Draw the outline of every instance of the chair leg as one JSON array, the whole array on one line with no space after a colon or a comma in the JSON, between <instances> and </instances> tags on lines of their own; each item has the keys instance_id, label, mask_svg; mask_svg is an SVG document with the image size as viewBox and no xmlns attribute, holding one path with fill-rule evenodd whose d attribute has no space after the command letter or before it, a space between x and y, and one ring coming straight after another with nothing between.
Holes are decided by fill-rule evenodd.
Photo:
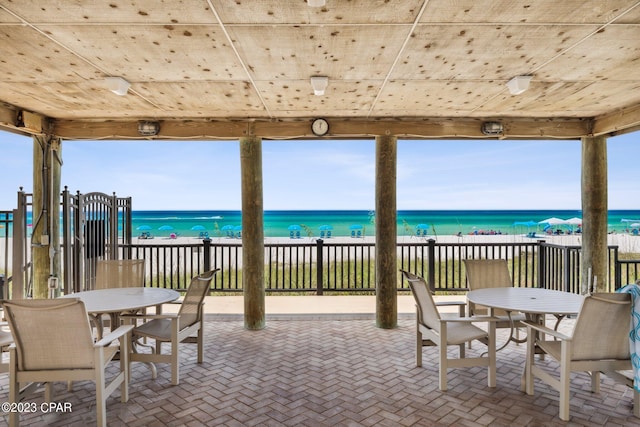
<instances>
[{"instance_id":1,"label":"chair leg","mask_svg":"<svg viewBox=\"0 0 640 427\"><path fill-rule=\"evenodd\" d=\"M488 387L496 387L496 326L494 322L489 322L488 333L488 357L489 361L488 372Z\"/></svg>"},{"instance_id":2,"label":"chair leg","mask_svg":"<svg viewBox=\"0 0 640 427\"><path fill-rule=\"evenodd\" d=\"M600 391L600 372L598 371L592 371L594 372L590 372L591 382L591 392L594 393L599 393Z\"/></svg>"},{"instance_id":3,"label":"chair leg","mask_svg":"<svg viewBox=\"0 0 640 427\"><path fill-rule=\"evenodd\" d=\"M446 342L440 342L438 346L439 352L439 389L442 391L447 391L447 372L448 368L447 363L447 347ZM464 344L461 346L464 347Z\"/></svg>"},{"instance_id":4,"label":"chair leg","mask_svg":"<svg viewBox=\"0 0 640 427\"><path fill-rule=\"evenodd\" d=\"M561 347L560 368L560 376L559 417L564 421L569 421L570 417L570 370L571 372L570 363L570 347L566 341L562 341Z\"/></svg>"},{"instance_id":5,"label":"chair leg","mask_svg":"<svg viewBox=\"0 0 640 427\"><path fill-rule=\"evenodd\" d=\"M533 370L533 365L535 361L534 357L535 353L535 333L529 329L527 336L527 342L526 355L525 368L521 382L521 391L525 391L529 395L534 395L534 382L532 370Z\"/></svg>"},{"instance_id":6,"label":"chair leg","mask_svg":"<svg viewBox=\"0 0 640 427\"><path fill-rule=\"evenodd\" d=\"M121 402L125 403L129 400L128 390L128 386L130 378L130 352L131 338L130 334L126 334L126 335L120 338L120 371L124 374L124 378L121 387Z\"/></svg>"},{"instance_id":7,"label":"chair leg","mask_svg":"<svg viewBox=\"0 0 640 427\"><path fill-rule=\"evenodd\" d=\"M98 427L107 427L106 412L106 400L105 385L105 381L104 366L96 366L96 376L95 380L96 390L96 419Z\"/></svg>"},{"instance_id":8,"label":"chair leg","mask_svg":"<svg viewBox=\"0 0 640 427\"><path fill-rule=\"evenodd\" d=\"M179 351L178 328L178 323L177 319L172 319L171 325L172 329L171 344L170 342L171 352L172 378L172 385L179 385Z\"/></svg>"},{"instance_id":9,"label":"chair leg","mask_svg":"<svg viewBox=\"0 0 640 427\"><path fill-rule=\"evenodd\" d=\"M422 353L423 341L422 334L420 331L420 326L417 315L416 316L416 366L421 368L422 364Z\"/></svg>"},{"instance_id":10,"label":"chair leg","mask_svg":"<svg viewBox=\"0 0 640 427\"><path fill-rule=\"evenodd\" d=\"M198 331L197 336L197 363L203 363L204 343L204 326L201 321Z\"/></svg>"}]
</instances>

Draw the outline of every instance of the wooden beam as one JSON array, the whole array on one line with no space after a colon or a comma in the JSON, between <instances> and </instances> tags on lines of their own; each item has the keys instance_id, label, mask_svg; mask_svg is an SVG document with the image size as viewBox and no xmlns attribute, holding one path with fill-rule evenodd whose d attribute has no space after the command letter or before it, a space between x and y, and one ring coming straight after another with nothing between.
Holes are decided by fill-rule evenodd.
<instances>
[{"instance_id":1,"label":"wooden beam","mask_svg":"<svg viewBox=\"0 0 640 427\"><path fill-rule=\"evenodd\" d=\"M335 118L327 117L331 128L325 139L348 139L370 138L381 135L394 135L402 138L427 139L578 139L591 133L593 125L590 119L531 119L509 118L464 119L448 118L403 118L391 119L385 118L355 119ZM160 120L160 133L153 137L143 137L138 134L136 121L84 121L56 120L53 129L54 134L64 139L75 140L127 139L196 140L229 140L247 136L255 136L265 139L316 139L311 130L311 117L285 120L244 119L240 120ZM498 137L484 135L481 131L481 126L484 121L500 121L504 127L504 134Z\"/></svg>"},{"instance_id":2,"label":"wooden beam","mask_svg":"<svg viewBox=\"0 0 640 427\"><path fill-rule=\"evenodd\" d=\"M620 134L634 131L640 127L640 104L632 107L627 108L611 113L606 114L596 118L594 121L593 131L593 135L616 134Z\"/></svg>"}]
</instances>

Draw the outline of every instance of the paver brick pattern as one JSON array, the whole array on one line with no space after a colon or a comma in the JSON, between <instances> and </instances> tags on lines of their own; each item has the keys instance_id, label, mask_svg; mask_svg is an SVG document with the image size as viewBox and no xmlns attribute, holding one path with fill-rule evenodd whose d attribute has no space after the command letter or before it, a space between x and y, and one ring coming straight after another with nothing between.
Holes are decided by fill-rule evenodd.
<instances>
[{"instance_id":1,"label":"paver brick pattern","mask_svg":"<svg viewBox=\"0 0 640 427\"><path fill-rule=\"evenodd\" d=\"M122 404L118 390L106 401L109 426L460 426L562 426L568 424L558 419L558 395L553 389L537 381L534 397L520 391L520 376L523 368L525 345L511 344L497 355L497 388L487 388L486 368L453 369L449 371L449 391L440 393L437 384L436 348L425 348L423 368L416 367L414 350L415 328L413 319L400 319L398 328L389 330L377 328L373 320L297 320L269 320L265 329L258 331L245 330L242 321L206 320L205 363L197 365L194 345L181 345L180 386L171 386L169 365L158 365L158 379L152 380L147 365L133 363L129 403ZM603 376L600 395L591 393L589 380L585 373L572 376L571 426L640 426L640 420L632 416L632 390ZM37 413L21 415L21 425L74 426L95 425L95 388L92 382L76 382L72 393L68 392L64 383L55 383L55 402L71 402L73 413ZM0 375L0 401L8 401L7 375ZM481 352L484 346L475 343L469 354ZM31 401L42 403L43 395L37 394ZM498 332L499 341L506 338L506 330ZM571 320L563 322L567 328Z\"/></svg>"}]
</instances>

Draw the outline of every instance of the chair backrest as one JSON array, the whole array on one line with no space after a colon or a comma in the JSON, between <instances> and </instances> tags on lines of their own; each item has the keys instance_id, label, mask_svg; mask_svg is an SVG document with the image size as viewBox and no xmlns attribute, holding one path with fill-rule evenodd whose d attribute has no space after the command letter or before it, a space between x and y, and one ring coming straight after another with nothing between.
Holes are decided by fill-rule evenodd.
<instances>
[{"instance_id":1,"label":"chair backrest","mask_svg":"<svg viewBox=\"0 0 640 427\"><path fill-rule=\"evenodd\" d=\"M430 290L424 278L409 272L401 270L410 287L418 308L418 321L424 325L439 332L440 330L440 316Z\"/></svg>"},{"instance_id":2,"label":"chair backrest","mask_svg":"<svg viewBox=\"0 0 640 427\"><path fill-rule=\"evenodd\" d=\"M96 264L96 274L95 289L119 288L126 287L140 287L144 286L145 264L145 260L98 260Z\"/></svg>"},{"instance_id":3,"label":"chair backrest","mask_svg":"<svg viewBox=\"0 0 640 427\"><path fill-rule=\"evenodd\" d=\"M18 370L25 371L63 369L86 369L94 367L94 359L93 338L88 316L83 302L75 298L65 298L61 299L15 300L4 302L5 313L11 329L16 348Z\"/></svg>"},{"instance_id":4,"label":"chair backrest","mask_svg":"<svg viewBox=\"0 0 640 427\"><path fill-rule=\"evenodd\" d=\"M624 293L597 293L586 297L583 303L574 328L572 339L572 360L596 360L611 359L624 360L630 358L629 342L630 320L632 316L632 308L631 295Z\"/></svg>"},{"instance_id":5,"label":"chair backrest","mask_svg":"<svg viewBox=\"0 0 640 427\"><path fill-rule=\"evenodd\" d=\"M210 284L214 275L219 269L215 269L201 274L192 278L192 279L182 303L178 314L180 319L180 329L190 326L199 321L201 313L200 307L203 302L204 298L208 293L210 289Z\"/></svg>"},{"instance_id":6,"label":"chair backrest","mask_svg":"<svg viewBox=\"0 0 640 427\"><path fill-rule=\"evenodd\" d=\"M467 259L462 261L464 262L469 289L474 290L486 288L507 287L512 287L513 283L509 273L507 261L503 259L477 259L475 260Z\"/></svg>"}]
</instances>

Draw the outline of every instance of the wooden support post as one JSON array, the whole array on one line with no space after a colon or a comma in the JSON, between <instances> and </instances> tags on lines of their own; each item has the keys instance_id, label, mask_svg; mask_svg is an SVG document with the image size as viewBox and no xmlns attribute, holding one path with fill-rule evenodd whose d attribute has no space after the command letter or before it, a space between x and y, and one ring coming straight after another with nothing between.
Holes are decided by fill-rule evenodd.
<instances>
[{"instance_id":1,"label":"wooden support post","mask_svg":"<svg viewBox=\"0 0 640 427\"><path fill-rule=\"evenodd\" d=\"M49 290L49 277L60 277L61 273L60 254L60 176L61 172L60 151L60 139L47 135L34 135L33 166L33 189L32 210L33 220L32 239L33 249L32 253L33 271L33 298L47 298L51 296Z\"/></svg>"},{"instance_id":2,"label":"wooden support post","mask_svg":"<svg viewBox=\"0 0 640 427\"><path fill-rule=\"evenodd\" d=\"M581 286L582 294L586 292L591 284L587 283L590 269L592 277L597 277L597 285L599 290L604 292L607 288L608 268L607 229L608 225L607 162L607 139L603 136L583 137L582 142L582 190L582 208L583 218L582 241Z\"/></svg>"},{"instance_id":3,"label":"wooden support post","mask_svg":"<svg viewBox=\"0 0 640 427\"><path fill-rule=\"evenodd\" d=\"M397 280L398 276L397 255L396 249L397 245L396 167L397 161L397 136L377 136L376 141L376 209L375 214L376 244L376 323L378 327L388 329L397 327Z\"/></svg>"},{"instance_id":4,"label":"wooden support post","mask_svg":"<svg viewBox=\"0 0 640 427\"><path fill-rule=\"evenodd\" d=\"M264 255L264 250L262 164L262 139L254 136L240 138L241 173L242 187L242 278L244 301L244 324L246 329L253 330L263 329L265 325Z\"/></svg>"}]
</instances>

